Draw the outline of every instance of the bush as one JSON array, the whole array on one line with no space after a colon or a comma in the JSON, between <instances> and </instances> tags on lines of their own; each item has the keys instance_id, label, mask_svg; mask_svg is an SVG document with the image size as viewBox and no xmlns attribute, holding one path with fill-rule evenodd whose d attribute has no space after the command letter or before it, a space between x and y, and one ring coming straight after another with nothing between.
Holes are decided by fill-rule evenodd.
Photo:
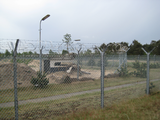
<instances>
[{"instance_id":1,"label":"bush","mask_svg":"<svg viewBox=\"0 0 160 120\"><path fill-rule=\"evenodd\" d=\"M39 71L37 73L37 77L36 78L32 77L31 82L30 80L31 84L34 84L32 85L36 86L40 88L44 88L47 84L48 86L49 81L50 80L46 78L46 74L45 73L41 74L43 73Z\"/></svg>"},{"instance_id":2,"label":"bush","mask_svg":"<svg viewBox=\"0 0 160 120\"><path fill-rule=\"evenodd\" d=\"M147 67L147 64L145 63L140 64L137 60L133 63L133 68L137 68L135 69L142 67L140 66ZM158 63L151 63L150 65L150 69L153 68L160 68L160 64Z\"/></svg>"},{"instance_id":3,"label":"bush","mask_svg":"<svg viewBox=\"0 0 160 120\"><path fill-rule=\"evenodd\" d=\"M66 76L64 80L64 83L71 83L72 82L69 76Z\"/></svg>"},{"instance_id":4,"label":"bush","mask_svg":"<svg viewBox=\"0 0 160 120\"><path fill-rule=\"evenodd\" d=\"M150 68L160 68L160 64L158 63L154 64L156 63L152 64L150 64Z\"/></svg>"},{"instance_id":5,"label":"bush","mask_svg":"<svg viewBox=\"0 0 160 120\"><path fill-rule=\"evenodd\" d=\"M152 82L150 82L149 87L149 94L153 92L152 89L156 87L155 86ZM147 89L145 89L146 94L147 93Z\"/></svg>"},{"instance_id":6,"label":"bush","mask_svg":"<svg viewBox=\"0 0 160 120\"><path fill-rule=\"evenodd\" d=\"M147 64L145 63L141 63L141 64L136 60L134 64L133 62L133 68L137 69L136 70L136 71L129 73L132 74L137 77L140 77L145 78L147 73L146 68L147 68Z\"/></svg>"},{"instance_id":7,"label":"bush","mask_svg":"<svg viewBox=\"0 0 160 120\"><path fill-rule=\"evenodd\" d=\"M124 67L122 67L123 65L121 67L121 69L117 69L118 73L119 71L119 76L122 77L126 77L130 75L130 73L128 71L126 66Z\"/></svg>"},{"instance_id":8,"label":"bush","mask_svg":"<svg viewBox=\"0 0 160 120\"><path fill-rule=\"evenodd\" d=\"M89 66L95 66L95 61L92 59L90 59L87 64Z\"/></svg>"},{"instance_id":9,"label":"bush","mask_svg":"<svg viewBox=\"0 0 160 120\"><path fill-rule=\"evenodd\" d=\"M140 64L136 59L135 62L131 63L133 64L133 67L131 68L136 68L140 67Z\"/></svg>"},{"instance_id":10,"label":"bush","mask_svg":"<svg viewBox=\"0 0 160 120\"><path fill-rule=\"evenodd\" d=\"M17 63L23 63L27 65L34 60L30 59L17 59ZM13 59L10 61L13 62Z\"/></svg>"},{"instance_id":11,"label":"bush","mask_svg":"<svg viewBox=\"0 0 160 120\"><path fill-rule=\"evenodd\" d=\"M108 64L107 60L104 60L104 66L106 67ZM101 66L101 60L99 60L97 64L97 66Z\"/></svg>"},{"instance_id":12,"label":"bush","mask_svg":"<svg viewBox=\"0 0 160 120\"><path fill-rule=\"evenodd\" d=\"M145 63L140 64L140 61L139 63L136 59L134 63L131 64L133 64L133 68L137 69L141 67L147 67L147 64Z\"/></svg>"}]
</instances>

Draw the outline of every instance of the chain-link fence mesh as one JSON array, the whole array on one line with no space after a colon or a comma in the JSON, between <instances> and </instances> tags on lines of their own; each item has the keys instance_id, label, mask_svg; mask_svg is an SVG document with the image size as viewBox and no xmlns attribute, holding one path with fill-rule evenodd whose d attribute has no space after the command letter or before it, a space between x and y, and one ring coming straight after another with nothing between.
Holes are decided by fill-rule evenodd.
<instances>
[{"instance_id":1,"label":"chain-link fence mesh","mask_svg":"<svg viewBox=\"0 0 160 120\"><path fill-rule=\"evenodd\" d=\"M94 54L93 47L88 47L88 52L85 44L85 49L78 45L72 54L67 54L65 55L61 54L63 49L61 44L57 44L58 48L49 49L44 47L42 50L42 54L40 59L38 48L34 42L30 43L20 41L17 51L16 61L17 63L16 74L17 84L18 112L18 119L55 119L61 116L66 114L75 112L79 110L86 109L93 109L100 108L102 100L100 91L102 78L101 73L101 64L102 66L101 54ZM125 100L138 97L146 94L147 65L147 55L140 56L138 55L131 56L127 56L125 52L121 52L110 55L104 54L104 60L103 64L104 68L104 106L108 106L114 103ZM8 46L10 46L10 52L15 50L9 45L10 43L6 42L7 44L1 42L0 51L1 55L0 56L0 119L15 119L14 86L14 59L13 55L8 54L4 54ZM150 55L150 88L150 93L160 90L160 56L156 55ZM40 72L40 62L42 62L42 72ZM54 46L51 42L47 42L51 45L49 46ZM57 51L53 49L59 49ZM24 43L26 44L24 47ZM30 44L31 46L27 45Z\"/></svg>"}]
</instances>

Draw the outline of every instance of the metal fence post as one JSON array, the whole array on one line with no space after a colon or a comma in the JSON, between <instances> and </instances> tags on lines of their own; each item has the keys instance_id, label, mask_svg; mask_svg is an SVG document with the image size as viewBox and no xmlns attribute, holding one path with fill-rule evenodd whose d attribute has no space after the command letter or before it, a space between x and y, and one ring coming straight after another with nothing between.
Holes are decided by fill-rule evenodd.
<instances>
[{"instance_id":1,"label":"metal fence post","mask_svg":"<svg viewBox=\"0 0 160 120\"><path fill-rule=\"evenodd\" d=\"M77 58L78 56L77 61L77 80L79 80L79 52L81 51L82 47L81 45L79 50L76 51L78 51L78 55Z\"/></svg>"},{"instance_id":2,"label":"metal fence post","mask_svg":"<svg viewBox=\"0 0 160 120\"><path fill-rule=\"evenodd\" d=\"M146 84L147 88L147 94L149 94L150 93L149 88L149 73L150 75L149 70L149 57L150 53L147 53L147 86Z\"/></svg>"},{"instance_id":3,"label":"metal fence post","mask_svg":"<svg viewBox=\"0 0 160 120\"><path fill-rule=\"evenodd\" d=\"M140 56L139 54L138 57L138 61L139 63Z\"/></svg>"},{"instance_id":4,"label":"metal fence post","mask_svg":"<svg viewBox=\"0 0 160 120\"><path fill-rule=\"evenodd\" d=\"M40 50L40 71L42 74L42 47Z\"/></svg>"},{"instance_id":5,"label":"metal fence post","mask_svg":"<svg viewBox=\"0 0 160 120\"><path fill-rule=\"evenodd\" d=\"M16 58L17 54L17 50L19 39L17 39L14 50L13 55L13 62L14 76L14 100L15 114L15 120L18 120L18 102L17 89L17 62ZM12 46L13 48L13 44L12 42Z\"/></svg>"},{"instance_id":6,"label":"metal fence post","mask_svg":"<svg viewBox=\"0 0 160 120\"><path fill-rule=\"evenodd\" d=\"M125 60L124 67L128 68L127 67L127 52L125 50Z\"/></svg>"},{"instance_id":7,"label":"metal fence post","mask_svg":"<svg viewBox=\"0 0 160 120\"><path fill-rule=\"evenodd\" d=\"M97 46L97 48L99 51L101 55L101 108L104 108L104 54L107 49L107 47L103 49L105 50L101 51Z\"/></svg>"},{"instance_id":8,"label":"metal fence post","mask_svg":"<svg viewBox=\"0 0 160 120\"><path fill-rule=\"evenodd\" d=\"M127 48L129 49L127 50L124 49L125 53L125 57L124 60L125 58L124 63L124 68L125 66L127 70L127 54L128 50L131 48Z\"/></svg>"},{"instance_id":9,"label":"metal fence post","mask_svg":"<svg viewBox=\"0 0 160 120\"><path fill-rule=\"evenodd\" d=\"M78 51L78 55L77 62L77 80L79 80L79 52L81 51Z\"/></svg>"},{"instance_id":10,"label":"metal fence post","mask_svg":"<svg viewBox=\"0 0 160 120\"><path fill-rule=\"evenodd\" d=\"M149 77L149 73L150 75L149 68L149 56L151 52L156 48L154 47L148 54L144 49L143 47L142 49L147 55L147 75L146 88L146 93L148 96L150 92L149 89L149 82L150 84L149 80L150 82Z\"/></svg>"},{"instance_id":11,"label":"metal fence post","mask_svg":"<svg viewBox=\"0 0 160 120\"><path fill-rule=\"evenodd\" d=\"M104 52L101 52L101 106L103 109L104 105Z\"/></svg>"},{"instance_id":12,"label":"metal fence post","mask_svg":"<svg viewBox=\"0 0 160 120\"><path fill-rule=\"evenodd\" d=\"M156 55L154 55L154 65L156 60Z\"/></svg>"},{"instance_id":13,"label":"metal fence post","mask_svg":"<svg viewBox=\"0 0 160 120\"><path fill-rule=\"evenodd\" d=\"M119 53L119 67L117 68L121 69L121 57Z\"/></svg>"}]
</instances>

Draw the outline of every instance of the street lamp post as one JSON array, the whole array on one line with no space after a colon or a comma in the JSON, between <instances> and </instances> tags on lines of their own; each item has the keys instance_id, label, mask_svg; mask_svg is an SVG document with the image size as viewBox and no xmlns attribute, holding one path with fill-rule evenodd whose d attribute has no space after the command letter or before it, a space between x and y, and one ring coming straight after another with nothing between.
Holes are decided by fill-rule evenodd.
<instances>
[{"instance_id":1,"label":"street lamp post","mask_svg":"<svg viewBox=\"0 0 160 120\"><path fill-rule=\"evenodd\" d=\"M39 32L39 44L40 58L40 72L42 72L42 54L41 41L41 22L48 18L50 15L48 13L47 15L43 17L40 21Z\"/></svg>"},{"instance_id":2,"label":"street lamp post","mask_svg":"<svg viewBox=\"0 0 160 120\"><path fill-rule=\"evenodd\" d=\"M81 47L78 49L76 48L78 53L77 60L77 80L79 80L79 54L82 48L82 44L78 45ZM75 39L77 40L73 40L76 41L80 41L80 39Z\"/></svg>"}]
</instances>

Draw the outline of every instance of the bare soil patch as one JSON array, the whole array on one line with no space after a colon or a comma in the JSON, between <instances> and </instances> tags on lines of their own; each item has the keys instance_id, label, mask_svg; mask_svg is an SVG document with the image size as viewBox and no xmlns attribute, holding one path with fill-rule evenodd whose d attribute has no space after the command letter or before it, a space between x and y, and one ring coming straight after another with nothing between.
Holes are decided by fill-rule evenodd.
<instances>
[{"instance_id":1,"label":"bare soil patch","mask_svg":"<svg viewBox=\"0 0 160 120\"><path fill-rule=\"evenodd\" d=\"M66 76L69 76L72 82L72 84L75 84L84 81L92 81L98 79L100 79L101 72L100 70L88 69L80 69L79 76L79 80L77 80L77 71L75 68L72 72L68 73L65 71L61 71L53 73L48 74L47 77L48 79L49 77L49 84L58 84L63 83L64 80ZM32 85L30 82L31 78L32 80L32 76L35 77L36 77L36 72L39 71L39 60L33 60L33 61L28 64L28 65L21 63L17 63L17 81L18 87L23 87ZM0 64L0 90L5 89L10 89L14 88L14 78L13 63L12 63L8 61L1 61ZM105 75L113 73L112 71L105 71Z\"/></svg>"},{"instance_id":2,"label":"bare soil patch","mask_svg":"<svg viewBox=\"0 0 160 120\"><path fill-rule=\"evenodd\" d=\"M58 84L63 83L66 76L69 76L72 82L77 83L84 81L92 81L98 79L100 79L101 71L99 70L94 70L82 69L79 74L79 80L77 80L77 71L73 71L70 73L68 73L64 71L57 72L48 74L47 77L48 79L49 77L49 83L51 84L55 83L53 84ZM114 72L112 72L106 71L105 73L106 75L112 73Z\"/></svg>"},{"instance_id":3,"label":"bare soil patch","mask_svg":"<svg viewBox=\"0 0 160 120\"><path fill-rule=\"evenodd\" d=\"M40 61L38 60L34 60L27 65L33 69L33 70L38 71L40 70L40 66L39 68L40 64Z\"/></svg>"},{"instance_id":4,"label":"bare soil patch","mask_svg":"<svg viewBox=\"0 0 160 120\"><path fill-rule=\"evenodd\" d=\"M14 87L14 76L13 63L0 63L0 90L5 89L15 88ZM33 75L34 78L35 76L36 78L36 71L31 68L25 64L21 64L17 63L17 81L18 87L22 87L31 85L30 81Z\"/></svg>"}]
</instances>

